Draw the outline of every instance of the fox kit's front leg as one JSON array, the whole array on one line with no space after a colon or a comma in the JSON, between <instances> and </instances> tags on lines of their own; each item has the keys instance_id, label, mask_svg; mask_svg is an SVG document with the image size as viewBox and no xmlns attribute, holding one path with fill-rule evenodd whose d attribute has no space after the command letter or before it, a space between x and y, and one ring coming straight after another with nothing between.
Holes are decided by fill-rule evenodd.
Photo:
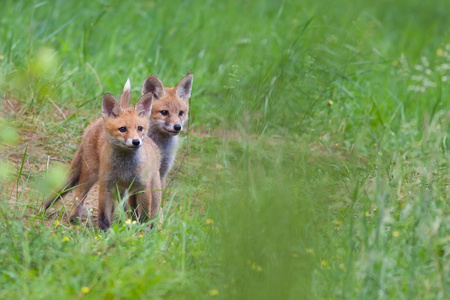
<instances>
[{"instance_id":1,"label":"fox kit's front leg","mask_svg":"<svg viewBox=\"0 0 450 300\"><path fill-rule=\"evenodd\" d=\"M106 230L110 227L112 222L114 210L114 203L112 197L112 187L106 182L102 180L100 183L99 192L99 199L98 220L98 224L101 229Z\"/></svg>"},{"instance_id":2,"label":"fox kit's front leg","mask_svg":"<svg viewBox=\"0 0 450 300\"><path fill-rule=\"evenodd\" d=\"M137 208L137 212L139 220L140 223L144 223L149 220L151 213L152 193L150 190L146 190L136 195Z\"/></svg>"},{"instance_id":3,"label":"fox kit's front leg","mask_svg":"<svg viewBox=\"0 0 450 300\"><path fill-rule=\"evenodd\" d=\"M120 186L122 192L125 187L132 187L131 196L128 203L133 211L141 221L145 221L150 217L152 208L152 192L147 183L151 182L150 174L158 174L160 156L156 145L149 139L144 139L147 135L153 98L152 94L143 95L133 107L128 107L129 99L125 99L119 103L111 94L105 94L102 101L102 111L105 139L100 157L99 177L100 181L99 202L99 215L98 222L100 227L105 230L110 227L113 219L114 203L112 198L117 190L116 186ZM135 194L143 190L143 193Z\"/></svg>"}]
</instances>

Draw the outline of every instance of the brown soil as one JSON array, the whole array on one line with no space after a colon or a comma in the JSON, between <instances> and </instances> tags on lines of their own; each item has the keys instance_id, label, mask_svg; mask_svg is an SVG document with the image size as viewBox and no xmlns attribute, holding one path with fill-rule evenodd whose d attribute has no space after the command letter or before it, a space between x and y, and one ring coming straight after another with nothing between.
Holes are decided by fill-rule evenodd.
<instances>
[{"instance_id":1,"label":"brown soil","mask_svg":"<svg viewBox=\"0 0 450 300\"><path fill-rule=\"evenodd\" d=\"M88 194L85 200L84 205L83 216L81 222L82 223L88 226L91 224L97 224L97 219L98 213L97 202L99 191L98 184L95 184ZM60 218L61 212L63 212L63 221L68 223L68 217L71 211L75 204L74 193L70 191L61 201L61 199L52 206L49 210L47 216L48 220L55 220Z\"/></svg>"}]
</instances>

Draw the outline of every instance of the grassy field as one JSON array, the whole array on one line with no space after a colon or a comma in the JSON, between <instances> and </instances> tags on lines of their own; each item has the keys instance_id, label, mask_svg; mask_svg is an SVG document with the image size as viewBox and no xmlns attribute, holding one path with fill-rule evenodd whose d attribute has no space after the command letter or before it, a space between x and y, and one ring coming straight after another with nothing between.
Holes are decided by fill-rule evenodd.
<instances>
[{"instance_id":1,"label":"grassy field","mask_svg":"<svg viewBox=\"0 0 450 300\"><path fill-rule=\"evenodd\" d=\"M0 97L1 101L0 164L0 299L365 299L449 299L450 293L449 133L450 129L450 1L333 1L329 0L255 1L18 1L6 0L1 3L0 32ZM39 212L44 197L60 183L89 122L100 116L101 97L106 91L118 96L128 76L132 85L132 99L137 100L144 77L150 74L158 75L166 86L173 86L190 70L194 75L189 128L184 132L179 153L164 200L165 221L160 229L148 231L146 224L129 224L126 214L120 210L112 229L104 233L88 222L73 227L66 219L72 203L70 195L51 217Z\"/></svg>"}]
</instances>

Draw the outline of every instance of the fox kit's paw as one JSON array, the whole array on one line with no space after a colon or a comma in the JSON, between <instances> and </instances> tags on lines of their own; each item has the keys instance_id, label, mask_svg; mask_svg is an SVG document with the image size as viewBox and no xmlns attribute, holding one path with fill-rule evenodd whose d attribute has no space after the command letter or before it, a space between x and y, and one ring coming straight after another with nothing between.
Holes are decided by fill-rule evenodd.
<instances>
[{"instance_id":1,"label":"fox kit's paw","mask_svg":"<svg viewBox=\"0 0 450 300\"><path fill-rule=\"evenodd\" d=\"M99 227L103 230L106 231L110 228L111 224L111 223L108 219L104 213L99 213L98 222Z\"/></svg>"},{"instance_id":2,"label":"fox kit's paw","mask_svg":"<svg viewBox=\"0 0 450 300\"><path fill-rule=\"evenodd\" d=\"M77 203L72 210L69 216L69 219L70 223L75 224L79 224L83 215L84 207L81 205Z\"/></svg>"},{"instance_id":3,"label":"fox kit's paw","mask_svg":"<svg viewBox=\"0 0 450 300\"><path fill-rule=\"evenodd\" d=\"M69 218L69 222L73 225L77 225L81 224L81 218L78 216L70 216Z\"/></svg>"}]
</instances>

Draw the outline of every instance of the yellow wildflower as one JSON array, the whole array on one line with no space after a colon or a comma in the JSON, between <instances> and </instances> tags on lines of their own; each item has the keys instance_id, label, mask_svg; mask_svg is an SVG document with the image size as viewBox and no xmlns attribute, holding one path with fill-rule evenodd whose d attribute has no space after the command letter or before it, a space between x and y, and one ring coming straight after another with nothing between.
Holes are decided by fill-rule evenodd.
<instances>
[{"instance_id":1,"label":"yellow wildflower","mask_svg":"<svg viewBox=\"0 0 450 300\"><path fill-rule=\"evenodd\" d=\"M219 290L217 289L210 289L212 290L208 290L210 291L208 292L210 296L215 296L219 295Z\"/></svg>"},{"instance_id":2,"label":"yellow wildflower","mask_svg":"<svg viewBox=\"0 0 450 300\"><path fill-rule=\"evenodd\" d=\"M131 219L127 219L125 222L125 224L128 224L126 225L131 224L132 220Z\"/></svg>"},{"instance_id":3,"label":"yellow wildflower","mask_svg":"<svg viewBox=\"0 0 450 300\"><path fill-rule=\"evenodd\" d=\"M327 261L328 260L324 259L321 261L321 265L323 266L327 266Z\"/></svg>"},{"instance_id":4,"label":"yellow wildflower","mask_svg":"<svg viewBox=\"0 0 450 300\"><path fill-rule=\"evenodd\" d=\"M70 238L66 236L63 238L63 242L67 242L71 239Z\"/></svg>"},{"instance_id":5,"label":"yellow wildflower","mask_svg":"<svg viewBox=\"0 0 450 300\"><path fill-rule=\"evenodd\" d=\"M327 101L329 102L327 102L329 106L331 106L335 103L331 100L331 99Z\"/></svg>"},{"instance_id":6,"label":"yellow wildflower","mask_svg":"<svg viewBox=\"0 0 450 300\"><path fill-rule=\"evenodd\" d=\"M259 272L263 271L262 270L261 266L257 265L259 264L253 263L251 267L252 267L252 270Z\"/></svg>"},{"instance_id":7,"label":"yellow wildflower","mask_svg":"<svg viewBox=\"0 0 450 300\"><path fill-rule=\"evenodd\" d=\"M90 293L88 292L90 291L89 287L85 286L81 288L81 292L84 294Z\"/></svg>"},{"instance_id":8,"label":"yellow wildflower","mask_svg":"<svg viewBox=\"0 0 450 300\"><path fill-rule=\"evenodd\" d=\"M337 220L333 220L332 222L335 226L335 230L339 231L340 230L340 226L338 226L342 223L341 222Z\"/></svg>"},{"instance_id":9,"label":"yellow wildflower","mask_svg":"<svg viewBox=\"0 0 450 300\"><path fill-rule=\"evenodd\" d=\"M395 230L392 232L392 236L395 238L399 237L400 233L399 231Z\"/></svg>"},{"instance_id":10,"label":"yellow wildflower","mask_svg":"<svg viewBox=\"0 0 450 300\"><path fill-rule=\"evenodd\" d=\"M314 250L312 248L308 248L304 250L306 251L306 253L313 255L314 255Z\"/></svg>"}]
</instances>

